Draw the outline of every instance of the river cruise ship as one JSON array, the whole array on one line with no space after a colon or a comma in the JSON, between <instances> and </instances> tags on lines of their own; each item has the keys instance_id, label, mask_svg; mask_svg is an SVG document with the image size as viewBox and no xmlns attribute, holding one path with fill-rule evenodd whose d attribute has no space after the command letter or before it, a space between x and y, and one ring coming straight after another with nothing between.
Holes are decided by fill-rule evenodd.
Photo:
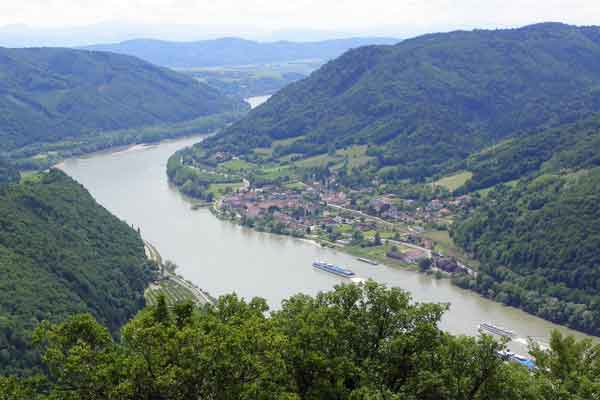
<instances>
[{"instance_id":1,"label":"river cruise ship","mask_svg":"<svg viewBox=\"0 0 600 400\"><path fill-rule=\"evenodd\" d=\"M355 276L354 272L344 268L331 264L324 262L318 261L313 262L313 267L342 277L350 278Z\"/></svg>"},{"instance_id":2,"label":"river cruise ship","mask_svg":"<svg viewBox=\"0 0 600 400\"><path fill-rule=\"evenodd\" d=\"M515 337L515 333L512 331L508 329L494 325L494 324L486 322L484 322L478 325L479 332L483 332L492 333L496 335L512 339L513 338Z\"/></svg>"}]
</instances>

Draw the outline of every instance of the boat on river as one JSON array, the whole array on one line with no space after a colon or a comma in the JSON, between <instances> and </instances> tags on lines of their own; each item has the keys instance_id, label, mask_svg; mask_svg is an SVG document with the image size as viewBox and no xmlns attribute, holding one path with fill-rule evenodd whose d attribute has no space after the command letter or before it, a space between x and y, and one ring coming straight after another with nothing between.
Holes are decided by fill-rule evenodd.
<instances>
[{"instance_id":1,"label":"boat on river","mask_svg":"<svg viewBox=\"0 0 600 400\"><path fill-rule=\"evenodd\" d=\"M492 333L499 336L504 337L511 339L515 337L515 333L513 331L506 328L500 327L488 322L484 322L480 324L479 324L478 328L479 332L485 331L484 332Z\"/></svg>"},{"instance_id":2,"label":"boat on river","mask_svg":"<svg viewBox=\"0 0 600 400\"><path fill-rule=\"evenodd\" d=\"M329 263L318 261L313 262L313 267L342 277L351 278L355 276L355 273L352 271Z\"/></svg>"}]
</instances>

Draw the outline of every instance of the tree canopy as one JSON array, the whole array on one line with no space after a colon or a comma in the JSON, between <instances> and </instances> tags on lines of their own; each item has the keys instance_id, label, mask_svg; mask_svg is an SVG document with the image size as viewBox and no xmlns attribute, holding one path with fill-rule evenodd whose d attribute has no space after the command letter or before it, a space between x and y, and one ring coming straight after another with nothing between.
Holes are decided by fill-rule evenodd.
<instances>
[{"instance_id":1,"label":"tree canopy","mask_svg":"<svg viewBox=\"0 0 600 400\"><path fill-rule=\"evenodd\" d=\"M47 368L47 374L28 379L0 378L0 387L12 400L29 399L245 399L314 399L515 400L540 400L545 399L584 400L597 393L599 349L588 342L579 342L557 335L553 337L550 351L535 350L541 367L533 373L522 366L505 362L497 352L504 347L487 335L480 338L454 337L440 330L437 325L446 307L442 305L413 303L407 293L399 289L387 288L371 281L363 285L346 285L316 296L297 295L285 300L279 310L270 312L263 299L244 300L232 295L222 296L217 303L197 310L190 304L180 304L169 310L161 300L155 307L146 309L123 328L120 338L116 340L89 315L77 315L60 324L44 324L36 330L35 342L41 349Z\"/></svg>"}]
</instances>

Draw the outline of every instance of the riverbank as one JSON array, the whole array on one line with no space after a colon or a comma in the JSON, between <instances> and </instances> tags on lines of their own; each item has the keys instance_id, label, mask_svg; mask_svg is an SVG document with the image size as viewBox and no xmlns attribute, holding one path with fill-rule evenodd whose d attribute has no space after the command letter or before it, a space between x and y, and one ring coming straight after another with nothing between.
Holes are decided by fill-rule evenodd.
<instances>
[{"instance_id":1,"label":"riverbank","mask_svg":"<svg viewBox=\"0 0 600 400\"><path fill-rule=\"evenodd\" d=\"M382 245L378 246L371 245L365 246L347 244L343 244L327 240L314 235L307 235L301 236L293 235L283 232L275 232L257 229L251 226L244 225L239 218L221 212L218 208L218 199L209 207L210 213L220 220L251 229L260 232L285 237L289 237L320 248L326 248L335 250L354 257L358 260L360 258L373 260L378 262L377 266L372 267L383 266L418 272L419 270L417 264L404 262L388 257L387 254L395 247L407 249L419 249L431 259L433 253L429 250L409 243L383 239ZM450 278L450 275L439 271L441 273L435 274L438 270L434 268L427 272L433 274L438 278Z\"/></svg>"},{"instance_id":2,"label":"riverbank","mask_svg":"<svg viewBox=\"0 0 600 400\"><path fill-rule=\"evenodd\" d=\"M26 171L41 171L56 165L69 158L87 156L104 151L126 150L133 146L144 146L156 144L168 139L180 139L192 135L196 135L200 132L214 132L236 121L245 115L245 112L235 112L211 115L177 123L167 124L162 124L91 134L72 139L56 142L40 143L24 147L11 151L8 156L12 163L16 165L19 170Z\"/></svg>"},{"instance_id":3,"label":"riverbank","mask_svg":"<svg viewBox=\"0 0 600 400\"><path fill-rule=\"evenodd\" d=\"M191 301L200 306L214 303L215 299L205 292L180 276L168 267L156 247L147 241L144 241L146 254L147 258L155 262L159 267L161 272L159 277L149 285L144 294L147 304L154 305L160 295L164 295L166 300L167 304L171 306L182 302Z\"/></svg>"}]
</instances>

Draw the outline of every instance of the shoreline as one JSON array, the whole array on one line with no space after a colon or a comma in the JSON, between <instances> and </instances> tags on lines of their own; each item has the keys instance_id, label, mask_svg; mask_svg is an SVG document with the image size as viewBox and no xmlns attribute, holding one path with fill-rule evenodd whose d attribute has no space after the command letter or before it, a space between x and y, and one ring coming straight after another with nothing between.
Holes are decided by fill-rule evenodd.
<instances>
[{"instance_id":1,"label":"shoreline","mask_svg":"<svg viewBox=\"0 0 600 400\"><path fill-rule=\"evenodd\" d=\"M249 229L255 232L260 233L293 239L320 248L327 248L355 258L357 259L366 257L354 251L354 248L348 248L348 246L326 241L304 237L299 237L284 233L278 233L258 230L252 227L245 226L241 224L235 219L222 217L219 211L215 209L215 202L209 208L210 213L216 218L222 221L227 222L239 227ZM378 262L378 266L382 266L394 269L399 269L416 272L423 275L430 276L435 273L421 273L416 267L398 262L392 259L386 258L374 258ZM438 279L446 279L451 280L451 276L444 272L442 278L435 278ZM455 285L454 286L462 290L467 290ZM401 241L396 243L403 244ZM189 195L187 198L190 199Z\"/></svg>"},{"instance_id":2,"label":"shoreline","mask_svg":"<svg viewBox=\"0 0 600 400\"><path fill-rule=\"evenodd\" d=\"M54 169L52 168L62 169L68 160L82 160L100 155L121 155L140 150L145 150L154 148L156 146L174 141L182 140L196 137L204 139L205 138L215 134L217 132L213 131L214 132L185 134L180 136L172 137L154 141L115 146L75 156L66 157L57 162L49 167L47 169Z\"/></svg>"}]
</instances>

